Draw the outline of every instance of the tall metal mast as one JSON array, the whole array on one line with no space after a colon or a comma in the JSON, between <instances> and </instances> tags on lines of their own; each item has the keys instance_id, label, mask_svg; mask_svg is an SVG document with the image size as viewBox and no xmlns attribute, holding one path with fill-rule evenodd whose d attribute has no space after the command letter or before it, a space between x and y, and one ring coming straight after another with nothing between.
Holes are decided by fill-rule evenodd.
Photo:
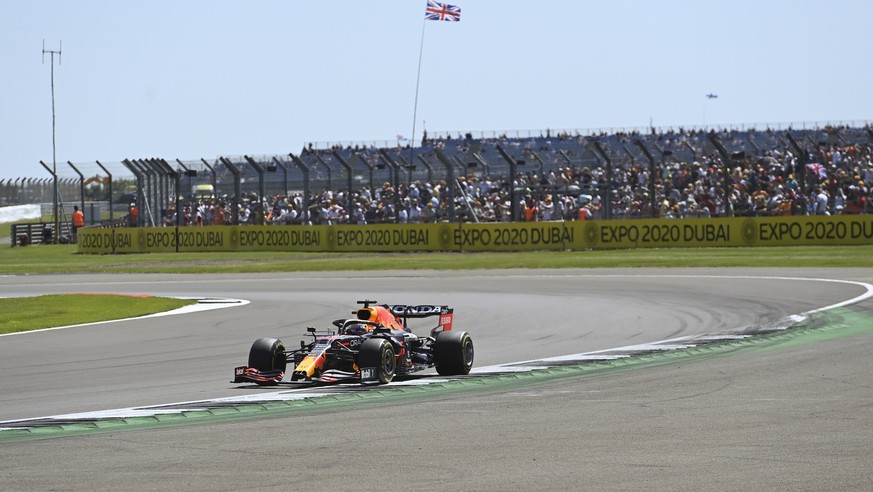
<instances>
[{"instance_id":1,"label":"tall metal mast","mask_svg":"<svg viewBox=\"0 0 873 492\"><path fill-rule=\"evenodd\" d=\"M51 86L52 108L52 145L53 157L52 161L53 185L53 224L54 228L53 235L53 243L57 244L59 239L60 231L58 211L59 194L57 174L56 155L56 128L54 82L54 58L57 53L58 57L58 64L61 64L62 42L61 40L58 50L46 50L44 41L43 39L42 60L44 64L45 54L50 54L51 68Z\"/></svg>"}]
</instances>

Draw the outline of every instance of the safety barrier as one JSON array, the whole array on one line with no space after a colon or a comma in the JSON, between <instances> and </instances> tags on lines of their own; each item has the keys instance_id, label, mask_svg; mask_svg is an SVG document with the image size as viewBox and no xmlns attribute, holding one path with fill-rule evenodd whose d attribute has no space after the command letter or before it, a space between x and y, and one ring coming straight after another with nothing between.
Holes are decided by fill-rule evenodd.
<instances>
[{"instance_id":1,"label":"safety barrier","mask_svg":"<svg viewBox=\"0 0 873 492\"><path fill-rule=\"evenodd\" d=\"M36 222L34 223L20 223L12 224L10 230L11 246L26 246L32 244L53 244L54 240L54 223ZM70 223L66 222L60 222L60 235L57 241L64 244L71 242L72 227Z\"/></svg>"},{"instance_id":2,"label":"safety barrier","mask_svg":"<svg viewBox=\"0 0 873 492\"><path fill-rule=\"evenodd\" d=\"M586 250L595 249L716 247L873 244L873 215L836 216L681 219L653 219L565 222L502 223L473 224L465 223L308 226L230 226L139 228L89 228L79 231L78 252L99 254L118 253L240 251L377 252Z\"/></svg>"}]
</instances>

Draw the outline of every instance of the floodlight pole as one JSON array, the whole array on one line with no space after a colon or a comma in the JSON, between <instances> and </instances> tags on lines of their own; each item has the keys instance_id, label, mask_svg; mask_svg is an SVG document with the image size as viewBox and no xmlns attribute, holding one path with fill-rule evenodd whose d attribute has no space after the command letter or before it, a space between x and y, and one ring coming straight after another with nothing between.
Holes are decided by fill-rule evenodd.
<instances>
[{"instance_id":1,"label":"floodlight pole","mask_svg":"<svg viewBox=\"0 0 873 492\"><path fill-rule=\"evenodd\" d=\"M43 39L42 59L44 64L45 53L50 54L51 68L51 89L52 111L52 144L53 158L52 162L53 180L53 225L54 229L53 240L53 244L58 244L60 226L59 225L58 206L59 196L56 159L56 129L55 106L54 83L54 55L57 54L59 64L61 63L62 41L57 51L45 49L45 44Z\"/></svg>"}]
</instances>

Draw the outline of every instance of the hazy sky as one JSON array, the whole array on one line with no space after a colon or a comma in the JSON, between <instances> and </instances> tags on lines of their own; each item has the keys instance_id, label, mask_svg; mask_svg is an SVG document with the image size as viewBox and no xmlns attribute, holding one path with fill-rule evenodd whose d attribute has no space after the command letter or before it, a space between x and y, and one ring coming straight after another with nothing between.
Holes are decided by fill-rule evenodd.
<instances>
[{"instance_id":1,"label":"hazy sky","mask_svg":"<svg viewBox=\"0 0 873 492\"><path fill-rule=\"evenodd\" d=\"M0 178L24 176L48 177L39 160L52 161L51 62L41 49L62 49L61 65L55 65L57 162L83 163L91 176L94 161L117 162L125 158L212 159L220 155L298 153L306 142L395 141L398 135L412 136L419 51L424 33L416 123L416 141L425 127L432 132L618 128L672 126L873 120L873 66L870 55L873 2L868 0L790 1L583 1L449 0L462 9L460 23L424 21L426 0L210 1L87 1L1 0L0 5ZM64 175L75 176L67 165L58 167Z\"/></svg>"}]
</instances>

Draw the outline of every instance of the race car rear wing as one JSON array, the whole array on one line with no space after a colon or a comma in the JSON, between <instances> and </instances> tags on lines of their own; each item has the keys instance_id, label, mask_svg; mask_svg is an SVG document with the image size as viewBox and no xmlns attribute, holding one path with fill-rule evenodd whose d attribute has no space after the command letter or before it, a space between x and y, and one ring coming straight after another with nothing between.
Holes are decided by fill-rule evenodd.
<instances>
[{"instance_id":1,"label":"race car rear wing","mask_svg":"<svg viewBox=\"0 0 873 492\"><path fill-rule=\"evenodd\" d=\"M435 305L418 305L414 306L406 305L384 305L390 312L396 316L410 318L425 318L445 314L449 314L453 313L453 309L447 306Z\"/></svg>"},{"instance_id":2,"label":"race car rear wing","mask_svg":"<svg viewBox=\"0 0 873 492\"><path fill-rule=\"evenodd\" d=\"M452 329L453 317L453 308L443 305L418 305L414 306L404 305L384 305L390 312L396 316L404 319L404 325L407 318L423 318L439 316L439 325L431 330L432 335L441 331L449 331Z\"/></svg>"}]
</instances>

